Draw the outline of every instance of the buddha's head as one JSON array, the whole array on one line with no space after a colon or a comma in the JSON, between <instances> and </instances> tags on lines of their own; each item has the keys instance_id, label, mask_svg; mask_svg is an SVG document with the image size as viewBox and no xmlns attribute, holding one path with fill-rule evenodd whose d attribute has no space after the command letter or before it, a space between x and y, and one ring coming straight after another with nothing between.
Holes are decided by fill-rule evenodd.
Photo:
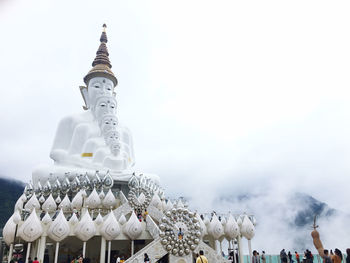
<instances>
[{"instance_id":1,"label":"buddha's head","mask_svg":"<svg viewBox=\"0 0 350 263\"><path fill-rule=\"evenodd\" d=\"M116 109L117 103L115 98L111 96L102 96L97 98L95 104L92 108L93 113L96 119L100 122L106 114L107 115L115 115L116 113Z\"/></svg>"},{"instance_id":2,"label":"buddha's head","mask_svg":"<svg viewBox=\"0 0 350 263\"><path fill-rule=\"evenodd\" d=\"M105 134L110 131L113 130L115 130L118 124L118 120L116 116L114 115L105 115L101 120L100 125L102 133Z\"/></svg>"},{"instance_id":3,"label":"buddha's head","mask_svg":"<svg viewBox=\"0 0 350 263\"><path fill-rule=\"evenodd\" d=\"M112 144L120 141L120 136L119 132L115 131L116 130L111 130L111 131L105 134L105 137L106 141L108 144Z\"/></svg>"},{"instance_id":4,"label":"buddha's head","mask_svg":"<svg viewBox=\"0 0 350 263\"><path fill-rule=\"evenodd\" d=\"M110 147L111 153L116 156L118 156L120 154L121 150L121 146L120 142L115 142L111 144Z\"/></svg>"},{"instance_id":5,"label":"buddha's head","mask_svg":"<svg viewBox=\"0 0 350 263\"><path fill-rule=\"evenodd\" d=\"M105 77L94 77L89 81L88 86L88 93L89 101L90 105L94 105L96 101L97 98L101 96L113 96L113 91L114 85L112 81L109 78Z\"/></svg>"}]
</instances>

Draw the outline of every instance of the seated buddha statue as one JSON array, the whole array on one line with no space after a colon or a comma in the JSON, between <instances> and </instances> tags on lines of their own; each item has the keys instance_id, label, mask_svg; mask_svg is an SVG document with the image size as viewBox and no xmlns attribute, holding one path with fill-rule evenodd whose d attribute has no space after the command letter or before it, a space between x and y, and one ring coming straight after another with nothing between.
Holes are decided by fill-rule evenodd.
<instances>
[{"instance_id":1,"label":"seated buddha statue","mask_svg":"<svg viewBox=\"0 0 350 263\"><path fill-rule=\"evenodd\" d=\"M100 40L100 45L95 58L92 64L93 67L84 78L85 86L80 89L85 105L82 113L65 117L59 123L53 145L49 156L54 160L54 167L39 167L33 171L33 180L40 178L43 174L54 173L58 176L68 169L75 168L79 168L90 169L91 171L102 170L109 170L112 174L130 170L133 166L135 162L134 157L132 136L130 131L118 121L116 116L117 108L116 94L114 90L117 85L117 79L111 69L111 65L107 48L107 36L104 28Z\"/></svg>"}]
</instances>

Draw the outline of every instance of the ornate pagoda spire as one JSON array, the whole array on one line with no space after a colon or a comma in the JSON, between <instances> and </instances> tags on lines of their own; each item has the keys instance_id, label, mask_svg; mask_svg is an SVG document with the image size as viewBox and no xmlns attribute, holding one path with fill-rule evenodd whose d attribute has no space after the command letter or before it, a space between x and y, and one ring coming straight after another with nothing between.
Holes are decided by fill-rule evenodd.
<instances>
[{"instance_id":1,"label":"ornate pagoda spire","mask_svg":"<svg viewBox=\"0 0 350 263\"><path fill-rule=\"evenodd\" d=\"M114 84L115 87L118 83L117 79L111 69L113 67L112 66L109 59L109 55L106 43L108 42L106 31L106 24L103 24L103 30L100 39L100 45L96 53L96 56L92 64L93 67L89 72L84 78L84 81L87 86L89 81L89 80L93 78L94 77L106 77L112 80Z\"/></svg>"}]
</instances>

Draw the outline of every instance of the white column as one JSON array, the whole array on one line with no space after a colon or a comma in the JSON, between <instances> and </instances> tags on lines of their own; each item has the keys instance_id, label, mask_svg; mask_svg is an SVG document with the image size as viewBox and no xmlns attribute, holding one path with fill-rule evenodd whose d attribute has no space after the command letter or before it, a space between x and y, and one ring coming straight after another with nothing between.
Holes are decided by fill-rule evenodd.
<instances>
[{"instance_id":1,"label":"white column","mask_svg":"<svg viewBox=\"0 0 350 263\"><path fill-rule=\"evenodd\" d=\"M28 260L28 259L30 255L30 253L31 243L28 243L27 246L27 250L25 262L26 263L30 262Z\"/></svg>"},{"instance_id":2,"label":"white column","mask_svg":"<svg viewBox=\"0 0 350 263\"><path fill-rule=\"evenodd\" d=\"M109 239L108 244L108 254L107 263L110 263L111 255L111 242Z\"/></svg>"},{"instance_id":3,"label":"white column","mask_svg":"<svg viewBox=\"0 0 350 263\"><path fill-rule=\"evenodd\" d=\"M46 244L46 236L42 236L40 242L40 246L38 250L38 260L39 262L43 262L45 252Z\"/></svg>"},{"instance_id":4,"label":"white column","mask_svg":"<svg viewBox=\"0 0 350 263\"><path fill-rule=\"evenodd\" d=\"M59 246L59 242L56 242L56 247L55 252L54 263L57 263L58 258Z\"/></svg>"},{"instance_id":5,"label":"white column","mask_svg":"<svg viewBox=\"0 0 350 263\"><path fill-rule=\"evenodd\" d=\"M84 241L83 244L83 258L85 258L86 246L86 241ZM27 263L27 262L26 261L26 263Z\"/></svg>"},{"instance_id":6,"label":"white column","mask_svg":"<svg viewBox=\"0 0 350 263\"><path fill-rule=\"evenodd\" d=\"M8 263L10 263L11 259L12 261L13 249L13 243L10 244L10 245L8 257Z\"/></svg>"},{"instance_id":7,"label":"white column","mask_svg":"<svg viewBox=\"0 0 350 263\"><path fill-rule=\"evenodd\" d=\"M42 238L39 238L37 241L37 245L36 256L39 260L40 251L41 247L41 244Z\"/></svg>"},{"instance_id":8,"label":"white column","mask_svg":"<svg viewBox=\"0 0 350 263\"><path fill-rule=\"evenodd\" d=\"M248 243L249 257L249 262L247 263L252 262L252 252L251 245L251 241L249 238Z\"/></svg>"},{"instance_id":9,"label":"white column","mask_svg":"<svg viewBox=\"0 0 350 263\"><path fill-rule=\"evenodd\" d=\"M238 243L239 259L239 263L244 263L243 253L242 250L241 237L239 234L237 238Z\"/></svg>"},{"instance_id":10,"label":"white column","mask_svg":"<svg viewBox=\"0 0 350 263\"><path fill-rule=\"evenodd\" d=\"M132 240L131 243L131 256L135 255L134 254L134 240Z\"/></svg>"},{"instance_id":11,"label":"white column","mask_svg":"<svg viewBox=\"0 0 350 263\"><path fill-rule=\"evenodd\" d=\"M106 240L102 235L101 238L101 242L100 257L100 263L105 263L105 258L106 244Z\"/></svg>"}]
</instances>

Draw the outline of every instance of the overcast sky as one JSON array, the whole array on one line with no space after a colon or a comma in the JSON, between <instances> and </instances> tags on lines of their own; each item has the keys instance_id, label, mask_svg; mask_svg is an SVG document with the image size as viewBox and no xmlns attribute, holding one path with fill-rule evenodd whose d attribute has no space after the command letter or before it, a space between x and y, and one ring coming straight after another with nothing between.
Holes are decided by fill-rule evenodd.
<instances>
[{"instance_id":1,"label":"overcast sky","mask_svg":"<svg viewBox=\"0 0 350 263\"><path fill-rule=\"evenodd\" d=\"M0 113L1 119L0 140L0 174L26 181L30 180L32 168L41 163L52 163L48 156L58 122L63 116L82 111L83 102L78 87L83 84L83 78L90 69L98 46L102 23L107 23L108 46L114 73L118 76L117 98L119 105L118 119L133 131L137 170L158 174L169 194L197 197L201 195L200 189L210 194L200 201L209 199L223 191L231 193L285 190L306 192L340 210L349 212L350 185L350 106L349 99L350 77L350 1L104 1L0 0L0 68L1 80Z\"/></svg>"}]
</instances>

